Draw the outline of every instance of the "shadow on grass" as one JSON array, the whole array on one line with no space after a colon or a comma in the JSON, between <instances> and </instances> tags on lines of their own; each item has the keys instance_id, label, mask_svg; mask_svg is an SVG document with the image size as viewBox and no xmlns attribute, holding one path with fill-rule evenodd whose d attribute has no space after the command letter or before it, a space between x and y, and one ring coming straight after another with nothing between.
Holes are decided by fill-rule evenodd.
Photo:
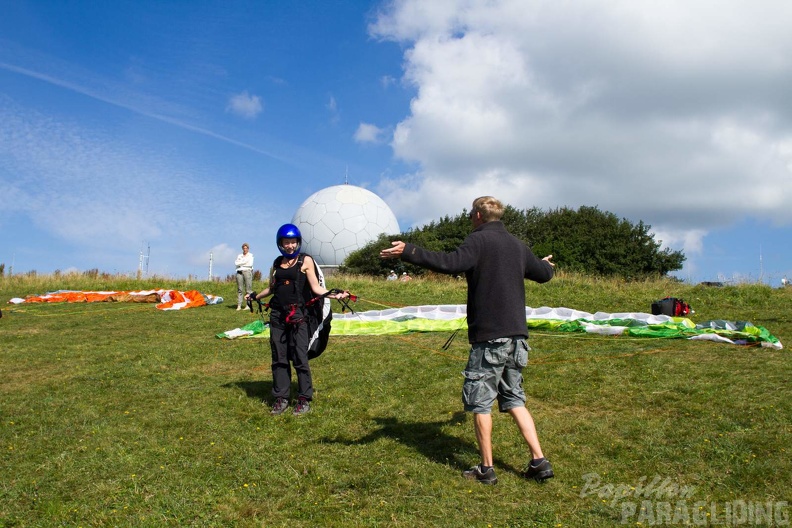
<instances>
[{"instance_id":1,"label":"shadow on grass","mask_svg":"<svg viewBox=\"0 0 792 528\"><path fill-rule=\"evenodd\" d=\"M380 428L360 438L326 437L319 439L320 443L335 443L349 446L372 443L383 438L389 438L397 441L420 453L429 460L441 464L447 464L460 471L467 469L479 462L479 451L475 442L471 442L447 433L446 428L464 426L470 428L465 434L473 435L473 425L466 420L467 413L458 410L447 420L429 422L417 421L403 421L393 417L385 417L373 418ZM239 381L223 384L223 388L238 388L243 390L247 397L257 399L266 402L271 399L272 381ZM521 475L522 470L495 457L494 462L499 469Z\"/></svg>"},{"instance_id":2,"label":"shadow on grass","mask_svg":"<svg viewBox=\"0 0 792 528\"><path fill-rule=\"evenodd\" d=\"M397 441L413 449L432 461L441 464L447 464L461 471L475 465L479 460L478 448L476 444L445 432L447 427L464 425L466 421L466 413L459 411L447 420L430 422L414 421L402 421L394 417L373 418L380 427L366 436L356 439L335 437L336 438L323 438L321 442L337 443L348 445L355 445L371 443L383 438L389 438ZM496 459L496 464L502 469L519 474L521 470ZM472 433L472 424L467 424L470 428Z\"/></svg>"},{"instance_id":3,"label":"shadow on grass","mask_svg":"<svg viewBox=\"0 0 792 528\"><path fill-rule=\"evenodd\" d=\"M238 382L228 383L221 385L225 388L238 388L243 390L247 397L257 399L263 402L267 402L271 399L272 389L272 381L240 381Z\"/></svg>"}]
</instances>

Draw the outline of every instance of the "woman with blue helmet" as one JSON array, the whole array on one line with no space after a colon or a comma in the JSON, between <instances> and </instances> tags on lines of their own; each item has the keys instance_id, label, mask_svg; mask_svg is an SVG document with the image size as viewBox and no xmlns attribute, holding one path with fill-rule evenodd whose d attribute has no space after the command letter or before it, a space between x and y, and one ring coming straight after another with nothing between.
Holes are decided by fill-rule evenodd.
<instances>
[{"instance_id":1,"label":"woman with blue helmet","mask_svg":"<svg viewBox=\"0 0 792 528\"><path fill-rule=\"evenodd\" d=\"M316 296L327 294L328 290L318 281L314 259L309 255L301 253L302 236L298 227L292 224L285 224L277 230L276 244L281 254L274 262L270 274L269 286L251 298L258 300L272 295L270 302L270 340L272 355L273 386L272 393L275 400L270 414L277 415L283 413L289 406L292 364L296 373L298 384L298 399L292 414L300 415L309 411L313 393L312 379L309 364L308 351L310 339L305 301L307 290ZM349 297L348 291L327 295L328 298L341 299Z\"/></svg>"}]
</instances>

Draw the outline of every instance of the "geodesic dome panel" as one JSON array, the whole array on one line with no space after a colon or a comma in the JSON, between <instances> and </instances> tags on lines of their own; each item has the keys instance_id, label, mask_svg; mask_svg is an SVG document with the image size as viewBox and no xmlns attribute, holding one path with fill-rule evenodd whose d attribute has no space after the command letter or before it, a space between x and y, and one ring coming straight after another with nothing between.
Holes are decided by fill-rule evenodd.
<instances>
[{"instance_id":1,"label":"geodesic dome panel","mask_svg":"<svg viewBox=\"0 0 792 528\"><path fill-rule=\"evenodd\" d=\"M349 254L375 239L382 233L395 235L401 232L396 217L386 203L378 195L360 187L345 184L326 188L315 193L303 202L294 215L292 223L298 226L303 236L302 251L312 255L319 265L340 265Z\"/></svg>"}]
</instances>

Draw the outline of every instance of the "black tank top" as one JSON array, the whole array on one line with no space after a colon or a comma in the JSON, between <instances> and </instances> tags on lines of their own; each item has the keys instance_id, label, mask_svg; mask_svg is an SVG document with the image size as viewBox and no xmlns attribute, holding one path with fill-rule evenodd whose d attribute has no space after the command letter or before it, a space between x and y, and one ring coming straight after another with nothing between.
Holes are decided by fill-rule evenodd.
<instances>
[{"instance_id":1,"label":"black tank top","mask_svg":"<svg viewBox=\"0 0 792 528\"><path fill-rule=\"evenodd\" d=\"M273 307L286 308L292 305L296 305L301 306L304 302L302 292L298 290L299 280L302 273L299 259L293 265L287 268L283 268L280 266L275 266L274 273L274 279L275 283L273 297L271 303ZM302 277L302 282L305 283L305 277Z\"/></svg>"}]
</instances>

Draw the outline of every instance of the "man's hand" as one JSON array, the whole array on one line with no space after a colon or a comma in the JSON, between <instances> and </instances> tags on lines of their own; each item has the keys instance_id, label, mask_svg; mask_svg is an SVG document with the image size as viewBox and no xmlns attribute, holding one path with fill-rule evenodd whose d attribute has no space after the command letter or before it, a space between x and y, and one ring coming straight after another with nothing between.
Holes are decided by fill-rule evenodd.
<instances>
[{"instance_id":1,"label":"man's hand","mask_svg":"<svg viewBox=\"0 0 792 528\"><path fill-rule=\"evenodd\" d=\"M548 262L551 266L555 267L555 263L551 262L553 255L549 255L545 257L541 260Z\"/></svg>"},{"instance_id":2,"label":"man's hand","mask_svg":"<svg viewBox=\"0 0 792 528\"><path fill-rule=\"evenodd\" d=\"M380 259L390 259L399 258L402 254L405 247L405 243L401 241L391 241L392 247L384 249L380 252Z\"/></svg>"}]
</instances>

